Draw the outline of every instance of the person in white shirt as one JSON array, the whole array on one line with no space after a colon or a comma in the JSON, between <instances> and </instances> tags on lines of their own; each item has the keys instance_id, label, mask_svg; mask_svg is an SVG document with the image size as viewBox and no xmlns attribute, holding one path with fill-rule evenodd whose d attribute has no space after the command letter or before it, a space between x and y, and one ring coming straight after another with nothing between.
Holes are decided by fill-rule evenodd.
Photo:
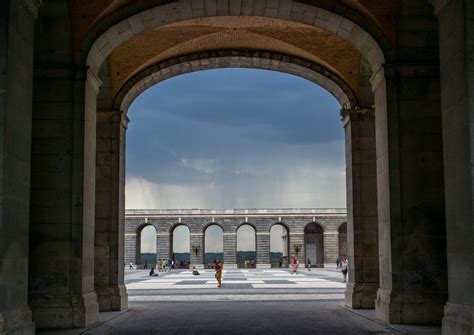
<instances>
[{"instance_id":1,"label":"person in white shirt","mask_svg":"<svg viewBox=\"0 0 474 335\"><path fill-rule=\"evenodd\" d=\"M348 262L347 258L343 258L341 261L341 270L343 277L344 284L346 282L347 278L348 266Z\"/></svg>"}]
</instances>

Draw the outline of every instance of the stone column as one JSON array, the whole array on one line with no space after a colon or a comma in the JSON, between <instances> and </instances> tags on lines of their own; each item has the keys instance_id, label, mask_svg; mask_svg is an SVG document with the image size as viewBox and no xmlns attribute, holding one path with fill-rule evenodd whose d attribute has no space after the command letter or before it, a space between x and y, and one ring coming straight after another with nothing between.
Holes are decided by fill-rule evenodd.
<instances>
[{"instance_id":1,"label":"stone column","mask_svg":"<svg viewBox=\"0 0 474 335\"><path fill-rule=\"evenodd\" d=\"M128 118L123 112L116 110L99 110L97 114L96 194L95 245L95 288L100 311L106 311L121 310L127 307L127 295L124 283L124 250L125 190L125 134L128 123Z\"/></svg>"},{"instance_id":2,"label":"stone column","mask_svg":"<svg viewBox=\"0 0 474 335\"><path fill-rule=\"evenodd\" d=\"M433 1L439 20L441 79L441 92L443 123L444 164L446 192L446 221L449 298L444 308L444 316L442 324L443 334L453 334L466 335L474 333L474 211L473 203L474 147L474 39L474 2L467 0L452 0L450 1Z\"/></svg>"},{"instance_id":3,"label":"stone column","mask_svg":"<svg viewBox=\"0 0 474 335\"><path fill-rule=\"evenodd\" d=\"M345 295L345 305L352 308L375 308L376 291L379 287L378 254L377 197L376 154L375 139L375 117L373 109L366 109L348 110L341 110L345 132L347 209L347 242L348 264L348 280Z\"/></svg>"},{"instance_id":4,"label":"stone column","mask_svg":"<svg viewBox=\"0 0 474 335\"><path fill-rule=\"evenodd\" d=\"M35 68L34 81L31 168L30 254L35 260L30 262L29 283L29 302L37 328L83 328L95 323L98 317L98 307L94 286L95 187L96 153L96 102L98 89L101 83L96 74L76 64L72 46L73 36L69 2L46 1L41 9L35 32Z\"/></svg>"},{"instance_id":5,"label":"stone column","mask_svg":"<svg viewBox=\"0 0 474 335\"><path fill-rule=\"evenodd\" d=\"M204 238L203 240L204 235L202 232L196 233L198 232L190 232L190 263L191 269L194 265L197 269L201 269L207 267L207 265L203 265L204 263Z\"/></svg>"},{"instance_id":6,"label":"stone column","mask_svg":"<svg viewBox=\"0 0 474 335\"><path fill-rule=\"evenodd\" d=\"M96 323L98 315L98 307L94 285L95 174L96 138L96 111L95 100L100 82L91 72L87 74L73 67L55 68L38 68L35 78L35 85L33 129L33 143L39 143L32 147L31 195L30 254L36 260L30 263L29 286L29 300L34 320L39 328L81 328ZM86 107L85 100L87 95L89 102Z\"/></svg>"},{"instance_id":7,"label":"stone column","mask_svg":"<svg viewBox=\"0 0 474 335\"><path fill-rule=\"evenodd\" d=\"M323 236L324 252L324 267L336 267L336 260L339 254L339 233L337 229L336 230L332 229L324 230Z\"/></svg>"},{"instance_id":8,"label":"stone column","mask_svg":"<svg viewBox=\"0 0 474 335\"><path fill-rule=\"evenodd\" d=\"M446 274L446 234L444 204L443 157L439 89L440 85L437 64L402 63L387 64L374 75L371 80L375 96L376 145L377 165L377 187L380 287L377 292L376 309L376 317L384 322L412 324L440 324L447 295Z\"/></svg>"},{"instance_id":9,"label":"stone column","mask_svg":"<svg viewBox=\"0 0 474 335\"><path fill-rule=\"evenodd\" d=\"M237 233L235 232L224 232L223 236L224 240L224 261L223 259L225 269L236 269L237 267L236 258L237 260Z\"/></svg>"},{"instance_id":10,"label":"stone column","mask_svg":"<svg viewBox=\"0 0 474 335\"><path fill-rule=\"evenodd\" d=\"M270 232L256 232L256 256L257 260L256 267L266 269L271 268L270 259Z\"/></svg>"},{"instance_id":11,"label":"stone column","mask_svg":"<svg viewBox=\"0 0 474 335\"><path fill-rule=\"evenodd\" d=\"M166 260L171 259L171 234L167 231L165 232L158 229L157 228L156 241L157 260L161 259L161 260L165 259Z\"/></svg>"},{"instance_id":12,"label":"stone column","mask_svg":"<svg viewBox=\"0 0 474 335\"><path fill-rule=\"evenodd\" d=\"M37 16L37 6L41 3L36 1L19 1L5 0L0 2L0 265L0 334L34 334L31 312L27 305L28 301L28 242L29 228L31 136L33 56L34 21Z\"/></svg>"}]
</instances>

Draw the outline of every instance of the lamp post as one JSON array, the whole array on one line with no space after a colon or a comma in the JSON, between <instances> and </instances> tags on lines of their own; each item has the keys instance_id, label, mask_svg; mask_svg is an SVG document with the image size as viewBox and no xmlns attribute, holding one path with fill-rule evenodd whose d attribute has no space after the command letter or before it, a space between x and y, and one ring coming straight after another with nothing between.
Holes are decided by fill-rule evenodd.
<instances>
[{"instance_id":1,"label":"lamp post","mask_svg":"<svg viewBox=\"0 0 474 335\"><path fill-rule=\"evenodd\" d=\"M296 254L297 257L299 253L299 250L300 252L302 246L299 244L294 244L293 247Z\"/></svg>"},{"instance_id":2,"label":"lamp post","mask_svg":"<svg viewBox=\"0 0 474 335\"><path fill-rule=\"evenodd\" d=\"M197 255L200 249L200 246L198 245L192 245L192 249L196 255Z\"/></svg>"}]
</instances>

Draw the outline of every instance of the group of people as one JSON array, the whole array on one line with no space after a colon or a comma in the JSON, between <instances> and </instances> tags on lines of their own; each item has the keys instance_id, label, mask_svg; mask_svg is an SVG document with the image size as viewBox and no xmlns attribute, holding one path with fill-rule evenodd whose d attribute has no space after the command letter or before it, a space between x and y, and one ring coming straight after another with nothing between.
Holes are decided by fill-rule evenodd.
<instances>
[{"instance_id":1,"label":"group of people","mask_svg":"<svg viewBox=\"0 0 474 335\"><path fill-rule=\"evenodd\" d=\"M189 260L185 261L175 261L171 259L159 259L156 264L156 268L160 272L167 272L171 269L180 268L189 268L190 262ZM138 268L138 264L136 265L133 264L133 261L129 261L129 269L132 270L136 268L137 270ZM146 260L143 265L143 269L150 269L154 267L155 266L150 266Z\"/></svg>"},{"instance_id":2,"label":"group of people","mask_svg":"<svg viewBox=\"0 0 474 335\"><path fill-rule=\"evenodd\" d=\"M299 262L298 258L296 256L293 258L292 265L293 273L291 274L298 274ZM311 271L311 261L309 257L308 257L306 261L306 266L308 269L308 271Z\"/></svg>"},{"instance_id":3,"label":"group of people","mask_svg":"<svg viewBox=\"0 0 474 335\"><path fill-rule=\"evenodd\" d=\"M248 260L248 259L243 261L243 264L245 268L254 268L255 266L255 260L253 259Z\"/></svg>"},{"instance_id":4,"label":"group of people","mask_svg":"<svg viewBox=\"0 0 474 335\"><path fill-rule=\"evenodd\" d=\"M216 264L217 266L218 261L220 261L220 259L216 259L212 262L208 262L208 266L207 264L208 269L216 269Z\"/></svg>"},{"instance_id":5,"label":"group of people","mask_svg":"<svg viewBox=\"0 0 474 335\"><path fill-rule=\"evenodd\" d=\"M343 277L344 284L347 280L348 266L348 262L347 257L341 257L341 259L337 257L336 264L337 268L340 269ZM295 258L294 256L292 263L292 268L293 270L292 274L298 274L299 261L296 256ZM311 261L309 257L308 257L306 262L306 266L308 269L308 271L311 271Z\"/></svg>"},{"instance_id":6,"label":"group of people","mask_svg":"<svg viewBox=\"0 0 474 335\"><path fill-rule=\"evenodd\" d=\"M221 287L223 264L220 259L217 259L212 262L207 263L210 270L211 268L215 270L215 277L218 283L218 287ZM340 267L343 278L344 284L347 280L348 266L348 262L347 257L342 257L336 259L336 265L339 270ZM159 272L167 272L174 267L175 264L173 260L169 259L168 260L160 259L158 262L157 267ZM291 264L293 270L292 274L298 274L299 260L295 257L294 257ZM149 274L149 276L158 276L158 273L155 272L155 268L151 267ZM309 257L306 261L306 266L310 272L311 270L311 261ZM201 275L193 265L192 272L193 275ZM134 262L130 261L130 269L133 269L133 263ZM143 269L147 269L148 265L146 261Z\"/></svg>"},{"instance_id":7,"label":"group of people","mask_svg":"<svg viewBox=\"0 0 474 335\"><path fill-rule=\"evenodd\" d=\"M157 264L159 272L167 272L172 269L181 268L189 268L190 262L189 260L185 261L185 260L180 261L176 261L169 259L159 259Z\"/></svg>"}]
</instances>

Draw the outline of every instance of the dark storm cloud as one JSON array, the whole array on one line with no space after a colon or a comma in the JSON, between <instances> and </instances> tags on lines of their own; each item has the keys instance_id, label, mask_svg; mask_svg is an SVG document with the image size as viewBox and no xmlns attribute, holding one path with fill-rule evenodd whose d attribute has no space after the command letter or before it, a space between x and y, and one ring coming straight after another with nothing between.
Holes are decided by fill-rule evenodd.
<instances>
[{"instance_id":1,"label":"dark storm cloud","mask_svg":"<svg viewBox=\"0 0 474 335\"><path fill-rule=\"evenodd\" d=\"M170 79L147 90L136 100L129 112L131 120L127 136L127 205L138 207L273 207L345 206L343 132L338 113L339 106L336 100L320 87L300 78L270 71L238 69L226 69L193 73Z\"/></svg>"},{"instance_id":2,"label":"dark storm cloud","mask_svg":"<svg viewBox=\"0 0 474 335\"><path fill-rule=\"evenodd\" d=\"M176 77L156 86L150 90L156 92L157 99L153 101L149 99L141 99L134 104L133 109L138 109L148 117L160 119L164 118L164 114L177 118L232 127L247 128L247 136L257 139L268 137L273 141L294 144L320 143L337 139L341 125L332 121L338 117L337 101L325 91L314 89L314 84L293 76L265 70L229 69L227 70L212 70L190 74L197 79L189 80L187 75ZM290 80L281 80L282 77L291 78ZM144 94L150 95L151 91ZM131 113L132 119L135 113Z\"/></svg>"}]
</instances>

